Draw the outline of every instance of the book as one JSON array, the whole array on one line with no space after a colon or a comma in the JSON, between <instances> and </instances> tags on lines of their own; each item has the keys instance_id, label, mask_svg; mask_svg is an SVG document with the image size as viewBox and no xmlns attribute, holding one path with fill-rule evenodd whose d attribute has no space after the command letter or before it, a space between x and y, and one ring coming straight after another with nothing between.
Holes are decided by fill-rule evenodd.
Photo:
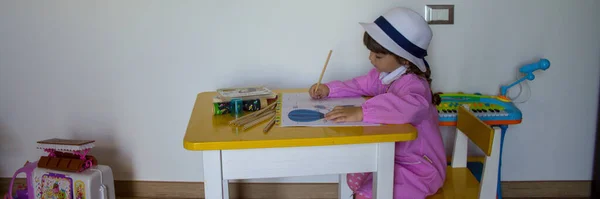
<instances>
[{"instance_id":1,"label":"book","mask_svg":"<svg viewBox=\"0 0 600 199\"><path fill-rule=\"evenodd\" d=\"M218 95L213 98L213 103L217 103L228 102L234 99L248 100L261 99L272 99L277 97L276 93L265 87L259 86L261 87L253 87L231 88L225 88L217 90Z\"/></svg>"}]
</instances>

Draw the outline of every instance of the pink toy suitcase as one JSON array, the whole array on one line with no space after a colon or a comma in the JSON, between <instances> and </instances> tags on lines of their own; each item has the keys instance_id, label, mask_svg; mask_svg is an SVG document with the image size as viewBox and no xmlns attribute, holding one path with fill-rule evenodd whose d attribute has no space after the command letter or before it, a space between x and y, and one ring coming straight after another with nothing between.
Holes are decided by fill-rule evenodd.
<instances>
[{"instance_id":1,"label":"pink toy suitcase","mask_svg":"<svg viewBox=\"0 0 600 199\"><path fill-rule=\"evenodd\" d=\"M54 170L36 167L37 162L27 163L23 168L18 170L14 175L9 188L9 193L5 198L26 199L116 199L115 195L114 182L112 171L110 167L103 165L97 165L80 172L70 172ZM17 175L22 172L27 174L27 190L17 191L14 196L12 190L14 180Z\"/></svg>"}]
</instances>

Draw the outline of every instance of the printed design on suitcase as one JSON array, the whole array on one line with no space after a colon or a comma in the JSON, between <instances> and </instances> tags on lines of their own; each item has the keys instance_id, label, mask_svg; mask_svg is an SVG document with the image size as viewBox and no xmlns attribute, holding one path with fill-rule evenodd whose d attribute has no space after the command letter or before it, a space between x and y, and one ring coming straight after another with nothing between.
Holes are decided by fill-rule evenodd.
<instances>
[{"instance_id":1,"label":"printed design on suitcase","mask_svg":"<svg viewBox=\"0 0 600 199\"><path fill-rule=\"evenodd\" d=\"M41 187L42 187L40 182L41 180L39 176L35 176L34 179L35 184L33 185L35 185L35 189L34 191L35 195L35 199L39 199L42 198L42 194Z\"/></svg>"},{"instance_id":2,"label":"printed design on suitcase","mask_svg":"<svg viewBox=\"0 0 600 199\"><path fill-rule=\"evenodd\" d=\"M86 194L85 193L85 185L83 181L79 180L78 179L75 183L75 189L74 187L75 193L75 199L85 199Z\"/></svg>"},{"instance_id":3,"label":"printed design on suitcase","mask_svg":"<svg viewBox=\"0 0 600 199\"><path fill-rule=\"evenodd\" d=\"M42 199L73 199L73 182L72 178L66 176L61 174L49 173L43 175L41 181L41 189L39 193Z\"/></svg>"}]
</instances>

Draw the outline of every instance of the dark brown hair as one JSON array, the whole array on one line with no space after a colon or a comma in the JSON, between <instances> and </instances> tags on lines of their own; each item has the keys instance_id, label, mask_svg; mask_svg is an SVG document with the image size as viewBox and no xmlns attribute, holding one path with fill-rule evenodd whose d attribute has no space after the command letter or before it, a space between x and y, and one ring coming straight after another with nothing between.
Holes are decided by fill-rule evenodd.
<instances>
[{"instance_id":1,"label":"dark brown hair","mask_svg":"<svg viewBox=\"0 0 600 199\"><path fill-rule=\"evenodd\" d=\"M415 64L393 53L386 49L378 43L365 31L363 38L363 42L366 47L372 52L376 53L389 55L393 55L399 63L408 62L409 66L405 74L414 74L426 80L431 88L431 84L432 80L430 77L432 72L427 68L426 72L422 72ZM432 103L435 105L439 105L441 101L441 97L436 93L435 95L432 91Z\"/></svg>"}]
</instances>

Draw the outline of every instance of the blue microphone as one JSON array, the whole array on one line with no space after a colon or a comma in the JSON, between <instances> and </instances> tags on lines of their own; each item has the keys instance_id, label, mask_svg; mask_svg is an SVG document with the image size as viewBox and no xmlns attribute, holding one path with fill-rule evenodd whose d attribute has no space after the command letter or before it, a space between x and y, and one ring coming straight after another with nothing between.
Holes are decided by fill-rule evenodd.
<instances>
[{"instance_id":1,"label":"blue microphone","mask_svg":"<svg viewBox=\"0 0 600 199\"><path fill-rule=\"evenodd\" d=\"M533 74L534 71L541 69L543 70L547 70L550 66L550 62L546 59L541 59L538 62L526 65L520 68L519 70L521 73L525 73L528 80L532 80L536 77Z\"/></svg>"},{"instance_id":2,"label":"blue microphone","mask_svg":"<svg viewBox=\"0 0 600 199\"><path fill-rule=\"evenodd\" d=\"M507 86L501 86L501 96L506 96L506 92L507 92L509 88L525 80L525 79L530 80L530 81L535 79L535 75L533 73L534 71L539 70L546 70L550 67L550 63L549 60L545 59L541 59L537 62L533 63L522 66L519 70L519 72L523 73L526 75L524 77Z\"/></svg>"}]
</instances>

